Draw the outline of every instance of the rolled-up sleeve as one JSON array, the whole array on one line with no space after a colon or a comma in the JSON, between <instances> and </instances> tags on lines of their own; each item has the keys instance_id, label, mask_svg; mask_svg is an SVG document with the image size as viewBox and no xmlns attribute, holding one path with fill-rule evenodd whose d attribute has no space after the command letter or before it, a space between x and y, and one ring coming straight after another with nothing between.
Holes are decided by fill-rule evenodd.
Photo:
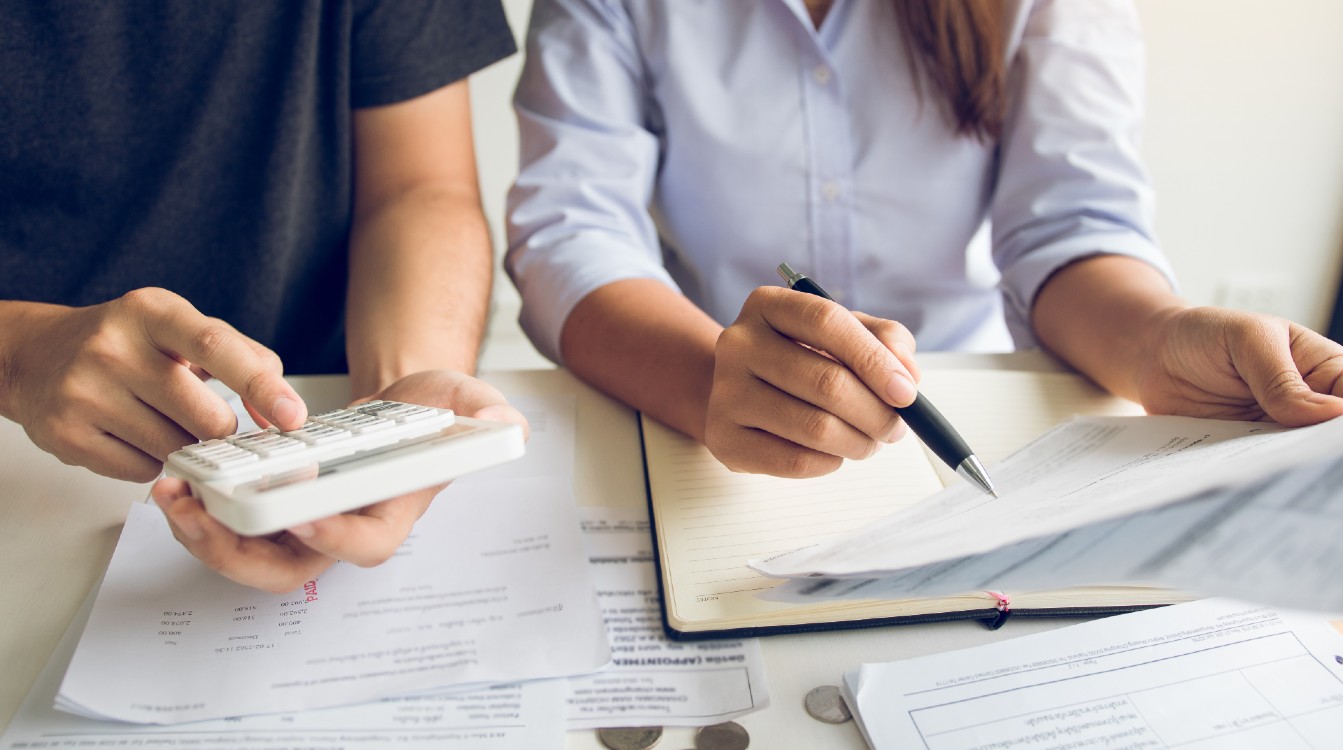
<instances>
[{"instance_id":1,"label":"rolled-up sleeve","mask_svg":"<svg viewBox=\"0 0 1343 750\"><path fill-rule=\"evenodd\" d=\"M1030 323L1030 309L1039 291L1052 274L1073 261L1093 255L1118 254L1139 258L1161 271L1174 286L1173 272L1156 245L1152 224L1155 198L1139 157L1139 139L1143 110L1144 50L1136 13L1129 2L1093 0L1082 2L1037 2L1025 22L1018 48L1012 58L1008 81L1009 109L1000 146L998 179L991 212L995 261L1001 270L1008 325L1019 348L1037 345Z\"/></svg>"},{"instance_id":2,"label":"rolled-up sleeve","mask_svg":"<svg viewBox=\"0 0 1343 750\"><path fill-rule=\"evenodd\" d=\"M548 358L560 363L560 335L568 315L584 297L603 285L630 278L652 278L677 288L663 267L657 232L648 208L657 171L660 143L647 126L645 74L632 24L619 3L596 0L536 0L528 33L525 64L514 99L520 134L520 174L508 197L506 270L522 296L521 325L534 344Z\"/></svg>"}]
</instances>

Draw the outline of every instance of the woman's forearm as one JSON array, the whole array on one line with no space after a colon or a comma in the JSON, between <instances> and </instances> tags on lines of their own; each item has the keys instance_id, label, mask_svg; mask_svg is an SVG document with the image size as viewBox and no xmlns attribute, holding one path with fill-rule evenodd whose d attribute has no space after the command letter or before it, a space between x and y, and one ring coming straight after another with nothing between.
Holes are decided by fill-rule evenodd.
<instances>
[{"instance_id":1,"label":"woman's forearm","mask_svg":"<svg viewBox=\"0 0 1343 750\"><path fill-rule=\"evenodd\" d=\"M1163 274L1142 261L1120 255L1100 255L1077 261L1056 272L1038 293L1032 312L1032 322L1038 338L1044 346L1112 392L1134 400L1138 399L1138 375L1140 367L1151 355L1155 342L1152 335L1162 319L1189 306L1172 291Z\"/></svg>"},{"instance_id":2,"label":"woman's forearm","mask_svg":"<svg viewBox=\"0 0 1343 750\"><path fill-rule=\"evenodd\" d=\"M703 440L707 405L712 384L715 346L721 327L685 297L657 281L646 279L627 279L603 286L585 297L573 310L563 326L560 345L565 366L585 381L697 440Z\"/></svg>"}]
</instances>

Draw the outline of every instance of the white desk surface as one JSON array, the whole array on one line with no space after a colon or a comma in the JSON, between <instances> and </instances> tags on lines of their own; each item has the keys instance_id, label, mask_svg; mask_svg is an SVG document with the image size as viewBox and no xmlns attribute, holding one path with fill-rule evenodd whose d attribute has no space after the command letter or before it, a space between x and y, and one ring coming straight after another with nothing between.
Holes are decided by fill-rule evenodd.
<instances>
[{"instance_id":1,"label":"white desk surface","mask_svg":"<svg viewBox=\"0 0 1343 750\"><path fill-rule=\"evenodd\" d=\"M0 419L0 570L0 720L0 732L6 727L67 626L109 560L129 504L147 497L148 486L107 479L64 464L33 446L19 426ZM750 732L752 748L864 748L855 724L827 725L810 718L803 709L803 696L819 684L837 684L843 671L866 661L885 661L956 649L1054 628L1073 621L1018 619L993 632L976 622L940 623L865 630L769 637L762 641L771 701L770 708L737 719ZM578 437L575 493L581 505L641 505L646 501L635 413L594 392L562 370L499 371L483 376L509 394L578 393ZM923 368L980 367L995 369L1058 370L1058 366L1040 354L920 356ZM297 377L292 382L314 410L340 406L347 399L343 377ZM694 747L692 729L670 728L656 747L667 750ZM601 748L593 731L568 733L568 748Z\"/></svg>"}]
</instances>

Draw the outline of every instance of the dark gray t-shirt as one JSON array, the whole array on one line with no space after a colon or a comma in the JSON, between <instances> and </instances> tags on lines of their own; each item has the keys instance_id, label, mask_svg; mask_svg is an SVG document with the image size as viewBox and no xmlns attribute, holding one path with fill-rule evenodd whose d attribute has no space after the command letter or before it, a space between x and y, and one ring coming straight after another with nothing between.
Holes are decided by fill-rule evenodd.
<instances>
[{"instance_id":1,"label":"dark gray t-shirt","mask_svg":"<svg viewBox=\"0 0 1343 750\"><path fill-rule=\"evenodd\" d=\"M105 302L138 287L157 286L179 293L203 312L223 319L280 353L289 373L343 372L347 242L352 210L351 110L406 100L447 85L513 52L514 42L498 2L487 0L266 0L243 2L53 0L7 5L0 27L0 298L82 305Z\"/></svg>"}]
</instances>

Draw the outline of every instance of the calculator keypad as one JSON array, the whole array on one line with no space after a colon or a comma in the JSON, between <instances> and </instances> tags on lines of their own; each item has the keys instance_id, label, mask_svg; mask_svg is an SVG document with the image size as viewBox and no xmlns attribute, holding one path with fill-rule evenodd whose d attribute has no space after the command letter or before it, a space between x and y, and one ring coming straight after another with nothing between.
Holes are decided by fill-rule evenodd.
<instances>
[{"instance_id":1,"label":"calculator keypad","mask_svg":"<svg viewBox=\"0 0 1343 750\"><path fill-rule=\"evenodd\" d=\"M453 411L391 401L373 401L352 408L332 410L313 416L299 429L283 432L271 427L187 446L169 456L169 464L180 471L205 480L235 476L240 479L287 470L363 450L379 447L440 430L454 422Z\"/></svg>"}]
</instances>

